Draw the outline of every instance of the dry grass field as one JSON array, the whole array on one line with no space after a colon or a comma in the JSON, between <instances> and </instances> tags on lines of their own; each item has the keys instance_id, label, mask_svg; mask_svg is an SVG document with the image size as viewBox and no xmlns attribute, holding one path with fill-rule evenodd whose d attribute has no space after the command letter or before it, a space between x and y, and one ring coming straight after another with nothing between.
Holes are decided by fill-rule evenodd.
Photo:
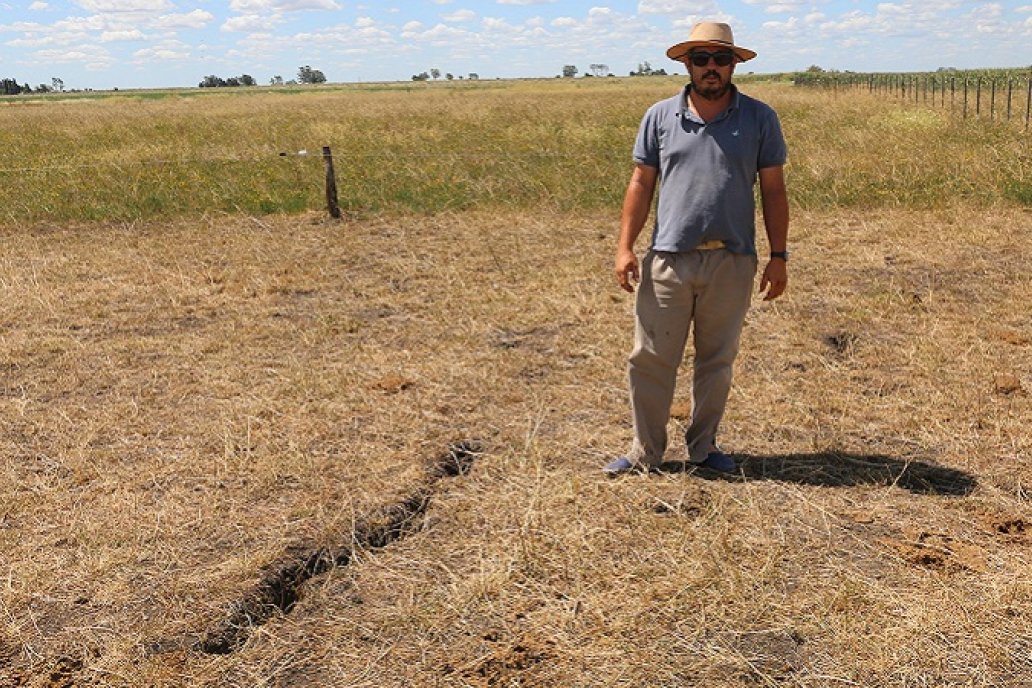
<instances>
[{"instance_id":1,"label":"dry grass field","mask_svg":"<svg viewBox=\"0 0 1032 688\"><path fill-rule=\"evenodd\" d=\"M318 214L189 213L178 217L87 221L72 208L56 219L11 211L0 231L0 687L92 686L650 686L1032 686L1032 320L1029 316L1032 211L1007 192L1032 180L1028 137L991 127L968 141L944 114L766 86L755 89L781 110L792 148L793 218L790 292L778 302L753 304L721 443L738 458L740 474L727 478L700 471L605 479L598 468L630 442L624 365L631 341L631 303L610 276L617 212L606 192L588 202L543 172L539 204L471 193L452 210L355 212L338 224ZM622 187L628 163L606 158L597 165ZM619 106L629 113L657 93L638 86ZM682 425L688 411L682 386L672 423ZM512 96L529 109L530 90Z\"/></svg>"}]
</instances>

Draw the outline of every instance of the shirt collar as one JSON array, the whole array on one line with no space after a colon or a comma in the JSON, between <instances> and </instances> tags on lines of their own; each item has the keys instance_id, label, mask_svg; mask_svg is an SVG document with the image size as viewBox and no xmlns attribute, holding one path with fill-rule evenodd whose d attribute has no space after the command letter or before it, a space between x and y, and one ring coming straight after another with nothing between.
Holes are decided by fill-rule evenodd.
<instances>
[{"instance_id":1,"label":"shirt collar","mask_svg":"<svg viewBox=\"0 0 1032 688\"><path fill-rule=\"evenodd\" d=\"M680 101L680 116L703 124L688 108L688 97L693 84L689 83L684 87ZM725 111L713 121L718 121L728 116L734 111L738 109L740 104L740 94L736 85L732 83L730 87L732 94L731 100Z\"/></svg>"}]
</instances>

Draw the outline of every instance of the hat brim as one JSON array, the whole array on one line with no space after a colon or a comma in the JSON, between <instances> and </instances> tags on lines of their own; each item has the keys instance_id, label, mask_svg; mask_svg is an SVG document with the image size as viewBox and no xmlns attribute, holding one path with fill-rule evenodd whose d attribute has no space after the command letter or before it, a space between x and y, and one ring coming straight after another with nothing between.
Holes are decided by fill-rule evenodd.
<instances>
[{"instance_id":1,"label":"hat brim","mask_svg":"<svg viewBox=\"0 0 1032 688\"><path fill-rule=\"evenodd\" d=\"M683 61L691 49L698 47L716 47L720 48L731 49L742 63L756 57L757 53L748 49L733 45L727 42L708 40L697 40L695 41L687 41L676 44L667 49L666 53L669 58L676 61Z\"/></svg>"}]
</instances>

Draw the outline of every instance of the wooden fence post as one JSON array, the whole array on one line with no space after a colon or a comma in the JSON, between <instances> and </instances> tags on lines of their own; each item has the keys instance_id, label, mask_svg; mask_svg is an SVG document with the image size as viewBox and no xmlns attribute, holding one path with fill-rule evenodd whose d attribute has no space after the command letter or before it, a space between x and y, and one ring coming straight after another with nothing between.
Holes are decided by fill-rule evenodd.
<instances>
[{"instance_id":1,"label":"wooden fence post","mask_svg":"<svg viewBox=\"0 0 1032 688\"><path fill-rule=\"evenodd\" d=\"M326 170L326 194L327 208L331 217L335 219L340 219L341 213L339 206L338 199L332 153L329 146L324 146L322 149Z\"/></svg>"},{"instance_id":2,"label":"wooden fence post","mask_svg":"<svg viewBox=\"0 0 1032 688\"><path fill-rule=\"evenodd\" d=\"M1032 77L1029 77L1027 82L1026 103L1026 113L1025 126L1026 132L1029 128L1030 122L1030 116L1032 116Z\"/></svg>"}]
</instances>

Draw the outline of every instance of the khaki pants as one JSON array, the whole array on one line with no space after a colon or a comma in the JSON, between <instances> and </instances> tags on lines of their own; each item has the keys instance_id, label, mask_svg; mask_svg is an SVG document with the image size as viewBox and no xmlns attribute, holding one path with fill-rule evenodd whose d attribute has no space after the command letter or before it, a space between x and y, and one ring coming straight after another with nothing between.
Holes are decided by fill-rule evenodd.
<instances>
[{"instance_id":1,"label":"khaki pants","mask_svg":"<svg viewBox=\"0 0 1032 688\"><path fill-rule=\"evenodd\" d=\"M667 429L678 368L683 358L689 332L693 332L692 422L686 433L689 461L700 464L716 447L716 437L731 387L732 366L738 352L741 329L750 303L757 266L756 256L734 254L724 249L674 253L650 251L642 262L642 279L636 301L635 345L629 359L629 375L634 434L629 460L654 467L662 462L667 445Z\"/></svg>"}]
</instances>

